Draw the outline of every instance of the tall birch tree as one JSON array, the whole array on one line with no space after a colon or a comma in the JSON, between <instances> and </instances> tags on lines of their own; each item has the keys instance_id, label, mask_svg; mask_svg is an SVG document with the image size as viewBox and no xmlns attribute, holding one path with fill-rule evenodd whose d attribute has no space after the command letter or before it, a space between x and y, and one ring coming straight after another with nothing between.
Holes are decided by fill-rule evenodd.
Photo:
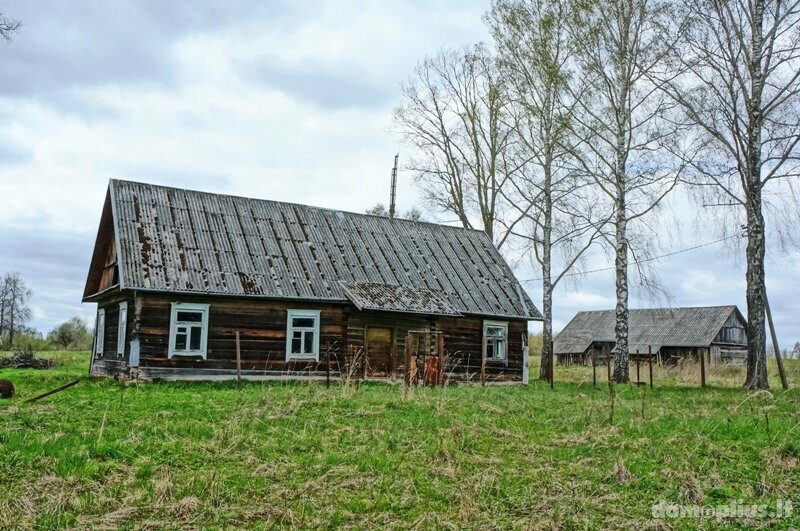
<instances>
[{"instance_id":1,"label":"tall birch tree","mask_svg":"<svg viewBox=\"0 0 800 531\"><path fill-rule=\"evenodd\" d=\"M766 215L771 212L775 223L773 229L784 243L792 240L799 220L797 187L800 181L800 0L685 0L683 16L692 23L691 31L684 33L673 57L674 70L685 72L680 77L662 76L658 82L683 109L687 122L695 126L695 132L702 147L701 155L689 161L694 172L696 189L706 205L720 207L723 232L738 231L743 221L746 230L746 291L748 326L748 354L745 387L749 389L768 389L765 318L765 260L767 240Z\"/></svg>"},{"instance_id":2,"label":"tall birch tree","mask_svg":"<svg viewBox=\"0 0 800 531\"><path fill-rule=\"evenodd\" d=\"M568 84L578 83L571 71L575 50L568 31L571 20L572 7L570 0L498 0L486 18L496 44L500 70L507 80L510 100L513 105L517 155L520 171L512 181L510 204L527 222L508 231L530 244L532 253L541 270L543 327L540 379L547 380L551 375L553 359L552 344L553 292L566 273L572 269L597 236L591 202L586 200L588 188L584 172L568 171L566 161L572 154L575 140L571 130L576 98L567 89ZM554 254L559 265L554 273Z\"/></svg>"},{"instance_id":3,"label":"tall birch tree","mask_svg":"<svg viewBox=\"0 0 800 531\"><path fill-rule=\"evenodd\" d=\"M581 141L579 147L582 152L576 160L591 177L610 207L612 235L606 239L614 253L616 305L615 312L614 382L629 381L629 344L628 340L629 292L629 255L636 257L636 250L630 246L632 233L649 228L643 219L652 213L678 182L679 168L675 167L669 154L681 148L675 128L666 118L674 104L662 95L649 74L660 69L672 44L667 30L673 22L671 4L664 0L610 0L602 2L579 2L580 10L573 28L573 37L577 40L578 70L591 87L576 98L578 105L573 115Z\"/></svg>"}]
</instances>

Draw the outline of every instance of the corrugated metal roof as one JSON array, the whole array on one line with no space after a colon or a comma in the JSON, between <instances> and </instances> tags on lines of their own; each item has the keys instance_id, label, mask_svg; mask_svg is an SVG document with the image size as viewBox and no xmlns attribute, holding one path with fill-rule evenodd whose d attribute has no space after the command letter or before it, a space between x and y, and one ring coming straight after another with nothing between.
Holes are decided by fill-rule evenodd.
<instances>
[{"instance_id":1,"label":"corrugated metal roof","mask_svg":"<svg viewBox=\"0 0 800 531\"><path fill-rule=\"evenodd\" d=\"M458 311L451 305L441 293L424 288L391 285L365 282L361 283L356 282L352 283L342 283L345 294L353 303L356 307L362 310L376 310L437 315L460 315Z\"/></svg>"},{"instance_id":2,"label":"corrugated metal roof","mask_svg":"<svg viewBox=\"0 0 800 531\"><path fill-rule=\"evenodd\" d=\"M110 185L117 236L122 289L335 301L348 300L341 283L366 283L417 288L437 293L457 313L540 319L540 314L484 231L337 211L309 206L199 192L113 179Z\"/></svg>"},{"instance_id":3,"label":"corrugated metal roof","mask_svg":"<svg viewBox=\"0 0 800 531\"><path fill-rule=\"evenodd\" d=\"M706 347L710 345L733 311L738 311L736 306L718 306L716 307L695 307L644 309L633 309L629 311L629 351L645 353L651 346L653 352L657 352L662 346L685 347ZM554 341L554 351L558 354L582 353L594 342L606 342L615 343L615 311L611 310L579 312L558 335Z\"/></svg>"}]
</instances>

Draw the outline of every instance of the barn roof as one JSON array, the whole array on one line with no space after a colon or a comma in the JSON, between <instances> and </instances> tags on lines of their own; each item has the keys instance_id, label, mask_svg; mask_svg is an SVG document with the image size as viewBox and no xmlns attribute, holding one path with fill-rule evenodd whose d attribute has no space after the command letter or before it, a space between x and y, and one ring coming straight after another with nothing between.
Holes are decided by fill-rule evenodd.
<instances>
[{"instance_id":1,"label":"barn roof","mask_svg":"<svg viewBox=\"0 0 800 531\"><path fill-rule=\"evenodd\" d=\"M738 311L737 306L715 306L710 307L657 308L653 309L633 309L629 311L629 352L647 352L650 346L655 353L663 346L680 347L708 347L732 313ZM558 335L554 341L554 351L558 354L570 354L583 353L594 342L606 342L615 343L615 310L610 310L579 312Z\"/></svg>"},{"instance_id":2,"label":"barn roof","mask_svg":"<svg viewBox=\"0 0 800 531\"><path fill-rule=\"evenodd\" d=\"M112 179L109 190L119 264L120 289L306 300L347 301L372 309L447 314L473 314L534 319L542 317L485 232L428 223L366 215L295 204L200 192ZM87 299L94 295L87 284Z\"/></svg>"}]
</instances>

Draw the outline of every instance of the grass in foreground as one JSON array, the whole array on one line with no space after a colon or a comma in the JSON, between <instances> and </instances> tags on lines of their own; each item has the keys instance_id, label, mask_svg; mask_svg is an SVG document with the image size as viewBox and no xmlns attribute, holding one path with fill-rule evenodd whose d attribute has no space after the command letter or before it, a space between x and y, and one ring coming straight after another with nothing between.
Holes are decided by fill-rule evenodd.
<instances>
[{"instance_id":1,"label":"grass in foreground","mask_svg":"<svg viewBox=\"0 0 800 531\"><path fill-rule=\"evenodd\" d=\"M0 403L0 528L294 527L483 528L652 528L800 526L800 391L747 394L735 387L701 389L679 381L680 374L662 374L655 390L621 384L611 394L603 381L593 389L590 368L560 369L554 391L536 381L527 387L464 387L405 391L401 386L365 385L357 388L296 383L223 383L174 383L121 385L113 381L84 379L79 385L35 404L23 404L24 399L86 374L87 354L55 354L62 366L49 370L0 370L0 377L13 379L19 397ZM747 504L770 504L790 498L796 506L794 519L653 520L650 506L661 501L680 504L719 505L738 499Z\"/></svg>"}]
</instances>

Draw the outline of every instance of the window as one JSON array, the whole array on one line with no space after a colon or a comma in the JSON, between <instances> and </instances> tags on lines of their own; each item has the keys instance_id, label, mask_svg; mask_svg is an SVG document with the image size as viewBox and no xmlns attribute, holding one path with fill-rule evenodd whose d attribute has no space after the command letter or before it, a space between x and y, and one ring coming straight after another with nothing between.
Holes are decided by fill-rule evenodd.
<instances>
[{"instance_id":1,"label":"window","mask_svg":"<svg viewBox=\"0 0 800 531\"><path fill-rule=\"evenodd\" d=\"M186 356L201 356L206 359L209 312L209 305L205 304L181 303L172 303L171 324L169 348L169 358L177 355Z\"/></svg>"},{"instance_id":2,"label":"window","mask_svg":"<svg viewBox=\"0 0 800 531\"><path fill-rule=\"evenodd\" d=\"M94 350L95 352L95 357L102 357L104 349L105 316L105 309L98 309L96 321L95 340Z\"/></svg>"},{"instance_id":3,"label":"window","mask_svg":"<svg viewBox=\"0 0 800 531\"><path fill-rule=\"evenodd\" d=\"M486 359L489 361L505 361L507 349L506 343L507 333L507 322L484 321L484 327L483 331L486 353Z\"/></svg>"},{"instance_id":4,"label":"window","mask_svg":"<svg viewBox=\"0 0 800 531\"><path fill-rule=\"evenodd\" d=\"M286 360L299 359L310 359L319 360L319 337L320 311L312 310L288 310L287 323Z\"/></svg>"},{"instance_id":5,"label":"window","mask_svg":"<svg viewBox=\"0 0 800 531\"><path fill-rule=\"evenodd\" d=\"M125 346L127 323L127 302L121 302L119 306L118 336L117 339L117 354L120 356L124 356L125 352Z\"/></svg>"}]
</instances>

